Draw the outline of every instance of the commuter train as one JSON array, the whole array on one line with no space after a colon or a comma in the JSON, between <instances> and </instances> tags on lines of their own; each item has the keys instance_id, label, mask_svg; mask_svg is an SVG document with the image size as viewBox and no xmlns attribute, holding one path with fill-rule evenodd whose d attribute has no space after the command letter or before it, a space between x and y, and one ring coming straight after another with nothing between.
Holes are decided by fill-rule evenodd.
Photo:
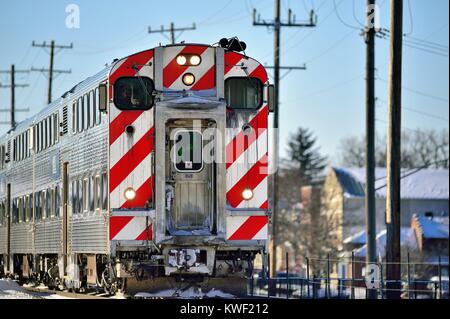
<instances>
[{"instance_id":1,"label":"commuter train","mask_svg":"<svg viewBox=\"0 0 450 319\"><path fill-rule=\"evenodd\" d=\"M268 117L273 105L273 86L269 84L266 69L254 59L245 55L245 43L233 38L214 45L188 44L184 43L153 48L114 61L100 72L76 85L33 117L20 123L0 138L0 276L11 276L21 280L42 283L50 287L78 290L97 288L113 294L119 289L129 292L143 290L155 292L179 285L207 285L235 293L245 291L245 279L252 274L255 257L266 250L268 234Z\"/></svg>"}]
</instances>

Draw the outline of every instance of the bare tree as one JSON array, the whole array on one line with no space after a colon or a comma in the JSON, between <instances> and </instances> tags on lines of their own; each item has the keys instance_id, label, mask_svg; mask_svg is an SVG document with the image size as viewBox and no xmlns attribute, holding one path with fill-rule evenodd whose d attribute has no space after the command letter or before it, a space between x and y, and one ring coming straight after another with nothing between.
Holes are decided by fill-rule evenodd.
<instances>
[{"instance_id":1,"label":"bare tree","mask_svg":"<svg viewBox=\"0 0 450 319\"><path fill-rule=\"evenodd\" d=\"M435 130L426 130L404 131L402 134L402 168L408 169L427 166L434 168L448 168L449 164L448 160L449 156L449 131L445 129L439 132ZM351 167L364 167L365 163L364 161L365 155L364 137L360 138L355 136L346 138L341 141L341 146L339 154L341 165ZM377 137L376 150L376 163L378 167L386 167L386 137L381 138Z\"/></svg>"}]
</instances>

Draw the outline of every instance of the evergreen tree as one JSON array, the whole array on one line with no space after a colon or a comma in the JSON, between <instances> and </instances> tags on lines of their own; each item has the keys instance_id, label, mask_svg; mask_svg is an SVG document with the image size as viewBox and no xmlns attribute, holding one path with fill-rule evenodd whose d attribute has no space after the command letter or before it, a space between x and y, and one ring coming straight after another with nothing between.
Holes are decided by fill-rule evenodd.
<instances>
[{"instance_id":1,"label":"evergreen tree","mask_svg":"<svg viewBox=\"0 0 450 319\"><path fill-rule=\"evenodd\" d=\"M288 146L289 165L296 173L300 186L310 185L317 181L321 176L327 165L327 157L322 156L319 152L319 147L315 147L317 141L310 130L300 127L295 134L291 134Z\"/></svg>"}]
</instances>

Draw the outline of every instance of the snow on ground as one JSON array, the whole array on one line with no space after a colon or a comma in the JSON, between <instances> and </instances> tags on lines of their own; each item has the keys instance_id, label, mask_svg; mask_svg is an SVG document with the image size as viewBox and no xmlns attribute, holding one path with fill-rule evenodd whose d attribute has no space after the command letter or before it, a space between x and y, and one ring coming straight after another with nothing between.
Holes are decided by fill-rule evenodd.
<instances>
[{"instance_id":1,"label":"snow on ground","mask_svg":"<svg viewBox=\"0 0 450 319\"><path fill-rule=\"evenodd\" d=\"M193 287L189 287L191 288L185 290L173 289L164 290L157 293L140 292L134 295L135 298L179 298L184 299L215 298L234 299L235 297L234 295L223 292L219 290L213 289L206 293L204 293L200 290Z\"/></svg>"},{"instance_id":2,"label":"snow on ground","mask_svg":"<svg viewBox=\"0 0 450 319\"><path fill-rule=\"evenodd\" d=\"M41 292L35 292L29 291L19 285L16 281L9 279L0 279L0 299L72 299L72 298L61 296L53 293Z\"/></svg>"}]
</instances>

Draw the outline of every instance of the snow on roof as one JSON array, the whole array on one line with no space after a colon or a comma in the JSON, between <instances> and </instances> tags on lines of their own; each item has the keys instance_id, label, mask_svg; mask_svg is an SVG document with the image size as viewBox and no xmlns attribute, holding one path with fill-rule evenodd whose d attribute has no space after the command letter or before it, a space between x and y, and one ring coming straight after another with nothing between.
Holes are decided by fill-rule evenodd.
<instances>
[{"instance_id":1,"label":"snow on roof","mask_svg":"<svg viewBox=\"0 0 450 319\"><path fill-rule=\"evenodd\" d=\"M405 176L401 180L401 195L402 199L434 199L449 200L449 170L445 169L423 169L418 171L412 170L402 170L402 176ZM346 196L351 197L364 197L365 173L365 168L333 168L343 189ZM382 197L386 196L386 181L387 172L385 168L376 168L375 175L376 179L375 188L382 188L376 191L377 196Z\"/></svg>"},{"instance_id":2,"label":"snow on roof","mask_svg":"<svg viewBox=\"0 0 450 319\"><path fill-rule=\"evenodd\" d=\"M422 233L424 238L431 239L449 239L449 217L429 217L422 215L414 215L414 217L417 221Z\"/></svg>"},{"instance_id":3,"label":"snow on roof","mask_svg":"<svg viewBox=\"0 0 450 319\"><path fill-rule=\"evenodd\" d=\"M406 227L401 227L401 246L410 248L412 250L417 250L417 243L415 235L413 229ZM386 237L387 233L385 229L377 234L376 238L377 252L377 256L385 257L386 243ZM360 248L354 250L355 257L366 257L367 245L365 245Z\"/></svg>"},{"instance_id":4,"label":"snow on roof","mask_svg":"<svg viewBox=\"0 0 450 319\"><path fill-rule=\"evenodd\" d=\"M363 229L363 231L361 231L344 239L343 243L346 244L359 244L364 245L366 242L366 233Z\"/></svg>"}]
</instances>

